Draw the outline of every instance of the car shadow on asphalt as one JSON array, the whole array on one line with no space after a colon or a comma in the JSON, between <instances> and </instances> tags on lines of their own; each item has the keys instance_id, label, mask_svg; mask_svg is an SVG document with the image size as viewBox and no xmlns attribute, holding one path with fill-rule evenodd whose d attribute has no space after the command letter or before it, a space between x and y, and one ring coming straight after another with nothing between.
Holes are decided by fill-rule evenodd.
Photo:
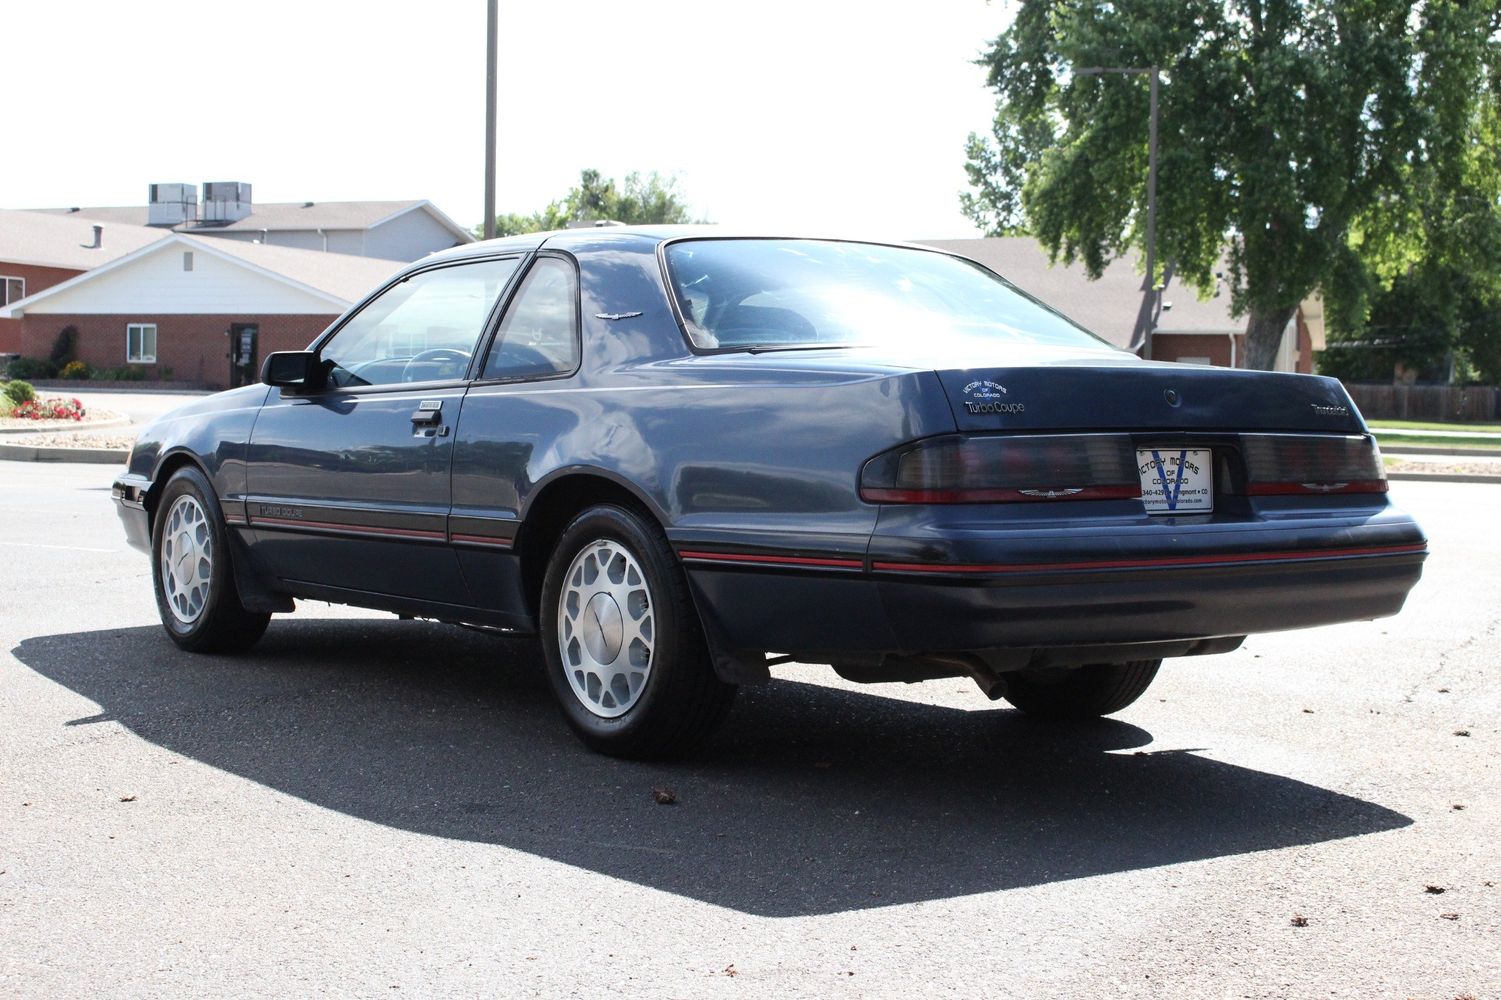
<instances>
[{"instance_id":1,"label":"car shadow on asphalt","mask_svg":"<svg viewBox=\"0 0 1501 1000\"><path fill-rule=\"evenodd\" d=\"M67 725L117 721L140 737L171 751L329 809L398 829L502 846L742 912L770 917L821 914L965 895L1344 838L1405 827L1411 819L1381 806L1291 779L1209 759L1192 751L1130 752L1151 742L1147 732L1115 719L1071 726L1041 725L1004 708L964 711L785 680L743 691L726 727L696 758L666 765L625 762L592 755L573 739L553 702L533 643L411 621L289 619L276 621L253 653L233 658L182 654L154 627L42 636L25 640L12 652L23 664L98 704L102 712ZM653 792L672 789L676 804L658 805Z\"/></svg>"}]
</instances>

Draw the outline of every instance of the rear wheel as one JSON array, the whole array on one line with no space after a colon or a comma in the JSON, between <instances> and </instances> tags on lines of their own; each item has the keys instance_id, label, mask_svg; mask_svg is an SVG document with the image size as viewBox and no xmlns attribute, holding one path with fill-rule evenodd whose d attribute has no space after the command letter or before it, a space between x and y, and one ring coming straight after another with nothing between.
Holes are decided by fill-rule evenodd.
<instances>
[{"instance_id":1,"label":"rear wheel","mask_svg":"<svg viewBox=\"0 0 1501 1000\"><path fill-rule=\"evenodd\" d=\"M166 483L156 507L156 518L152 538L154 587L161 620L170 637L181 648L195 652L239 652L251 647L265 631L271 615L246 611L240 602L234 581L227 536L216 495L205 476L191 465L178 470Z\"/></svg>"},{"instance_id":2,"label":"rear wheel","mask_svg":"<svg viewBox=\"0 0 1501 1000\"><path fill-rule=\"evenodd\" d=\"M569 725L587 745L598 752L625 757L648 758L680 754L704 740L724 718L737 689L716 677L686 581L660 528L621 506L601 505L584 510L565 530L552 555L543 584L540 612L541 633L549 677Z\"/></svg>"},{"instance_id":3,"label":"rear wheel","mask_svg":"<svg viewBox=\"0 0 1501 1000\"><path fill-rule=\"evenodd\" d=\"M1161 664L1160 658L1116 663L1089 664L1068 671L1008 674L1005 699L1028 715L1056 719L1086 719L1114 713L1133 703L1151 684Z\"/></svg>"}]
</instances>

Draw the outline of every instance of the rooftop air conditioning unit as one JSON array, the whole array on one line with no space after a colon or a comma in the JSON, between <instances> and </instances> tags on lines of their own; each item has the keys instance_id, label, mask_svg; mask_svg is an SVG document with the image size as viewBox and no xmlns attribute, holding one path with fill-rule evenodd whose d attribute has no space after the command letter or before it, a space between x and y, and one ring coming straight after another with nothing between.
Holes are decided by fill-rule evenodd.
<instances>
[{"instance_id":1,"label":"rooftop air conditioning unit","mask_svg":"<svg viewBox=\"0 0 1501 1000\"><path fill-rule=\"evenodd\" d=\"M252 213L251 184L241 182L205 182L203 186L203 205L202 220L209 224L228 224L248 217Z\"/></svg>"},{"instance_id":2,"label":"rooftop air conditioning unit","mask_svg":"<svg viewBox=\"0 0 1501 1000\"><path fill-rule=\"evenodd\" d=\"M172 226L197 221L198 193L195 185L175 183L149 184L148 226Z\"/></svg>"}]
</instances>

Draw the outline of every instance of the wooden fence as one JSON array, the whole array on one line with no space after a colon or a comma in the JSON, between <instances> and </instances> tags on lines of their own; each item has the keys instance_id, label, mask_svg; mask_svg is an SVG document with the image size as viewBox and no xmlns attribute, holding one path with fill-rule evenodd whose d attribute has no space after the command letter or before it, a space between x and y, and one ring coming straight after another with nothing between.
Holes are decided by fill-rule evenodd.
<instances>
[{"instance_id":1,"label":"wooden fence","mask_svg":"<svg viewBox=\"0 0 1501 1000\"><path fill-rule=\"evenodd\" d=\"M1469 387L1438 385L1407 385L1346 383L1345 387L1365 417L1369 419L1392 419L1434 421L1484 422L1496 421L1498 416L1498 396L1501 392L1497 387Z\"/></svg>"}]
</instances>

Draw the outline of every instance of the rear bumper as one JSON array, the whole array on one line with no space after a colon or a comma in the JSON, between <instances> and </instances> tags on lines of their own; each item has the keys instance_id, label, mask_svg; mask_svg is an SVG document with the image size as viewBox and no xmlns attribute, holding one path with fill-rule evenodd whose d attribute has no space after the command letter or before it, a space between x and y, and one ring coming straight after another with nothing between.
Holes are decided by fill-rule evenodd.
<instances>
[{"instance_id":1,"label":"rear bumper","mask_svg":"<svg viewBox=\"0 0 1501 1000\"><path fill-rule=\"evenodd\" d=\"M880 583L882 607L903 650L991 648L1150 642L1245 635L1396 615L1420 575L1424 549L1394 546L1389 549L1370 548L1246 562L1154 566L1036 573L1014 572L977 579L895 578Z\"/></svg>"},{"instance_id":2,"label":"rear bumper","mask_svg":"<svg viewBox=\"0 0 1501 1000\"><path fill-rule=\"evenodd\" d=\"M1253 523L1182 518L997 527L967 521L976 509L935 512L933 508L885 509L864 558L726 548L699 543L678 546L702 611L713 620L722 640L735 649L857 655L1153 643L1235 636L1383 617L1397 613L1420 576L1427 541L1411 517L1387 506L1272 515Z\"/></svg>"}]
</instances>

